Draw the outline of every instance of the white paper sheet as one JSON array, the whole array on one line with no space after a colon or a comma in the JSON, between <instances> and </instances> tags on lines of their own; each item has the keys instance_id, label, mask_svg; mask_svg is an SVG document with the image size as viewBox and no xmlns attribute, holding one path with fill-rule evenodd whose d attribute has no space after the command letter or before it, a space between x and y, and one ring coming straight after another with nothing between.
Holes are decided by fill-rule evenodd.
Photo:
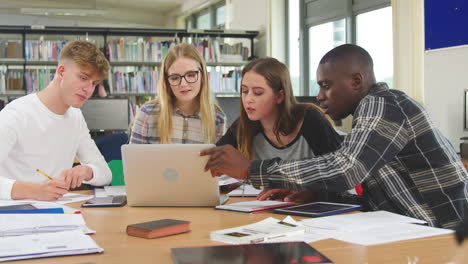
<instances>
[{"instance_id":1,"label":"white paper sheet","mask_svg":"<svg viewBox=\"0 0 468 264\"><path fill-rule=\"evenodd\" d=\"M0 237L0 261L7 261L23 259L28 259L56 256L75 255L81 254L100 253L104 250L98 246L92 238L77 230L54 233L42 233L38 234L13 237Z\"/></svg>"},{"instance_id":2,"label":"white paper sheet","mask_svg":"<svg viewBox=\"0 0 468 264\"><path fill-rule=\"evenodd\" d=\"M454 230L429 227L416 224L402 223L397 223L393 224L387 224L384 226L375 226L365 230L365 232L356 231L354 232L342 232L334 234L332 238L348 242L368 246L399 241L421 238L454 233Z\"/></svg>"},{"instance_id":3,"label":"white paper sheet","mask_svg":"<svg viewBox=\"0 0 468 264\"><path fill-rule=\"evenodd\" d=\"M221 175L218 179L218 184L219 186L223 186L231 184L240 182L239 180L226 175Z\"/></svg>"},{"instance_id":4,"label":"white paper sheet","mask_svg":"<svg viewBox=\"0 0 468 264\"><path fill-rule=\"evenodd\" d=\"M5 236L13 236L30 234L39 233L56 232L72 230L81 230L81 232L88 232L85 222L81 214L0 214L0 237Z\"/></svg>"},{"instance_id":5,"label":"white paper sheet","mask_svg":"<svg viewBox=\"0 0 468 264\"><path fill-rule=\"evenodd\" d=\"M324 233L314 232L309 228L305 230L305 233L301 234L296 234L289 236L278 238L276 238L269 241L273 242L277 242L298 241L303 241L306 243L310 243L330 238L329 234ZM290 216L288 216L282 221L296 225L300 225L302 223L297 221L296 221Z\"/></svg>"},{"instance_id":6,"label":"white paper sheet","mask_svg":"<svg viewBox=\"0 0 468 264\"><path fill-rule=\"evenodd\" d=\"M93 195L88 195L76 193L66 193L63 197L53 202L55 202L61 204L73 203L75 202L86 201L93 198L95 196ZM29 202L35 202L38 200L26 199L24 200L15 200L18 201L31 203Z\"/></svg>"},{"instance_id":7,"label":"white paper sheet","mask_svg":"<svg viewBox=\"0 0 468 264\"><path fill-rule=\"evenodd\" d=\"M268 242L288 236L294 236L298 234L304 234L306 227L299 223L295 225L289 222L282 221L275 218L270 217L261 221L251 224L232 228L214 231L210 232L210 240L231 244L250 243Z\"/></svg>"},{"instance_id":8,"label":"white paper sheet","mask_svg":"<svg viewBox=\"0 0 468 264\"><path fill-rule=\"evenodd\" d=\"M108 196L117 196L126 195L126 187L124 186L104 186L104 190L105 190Z\"/></svg>"},{"instance_id":9,"label":"white paper sheet","mask_svg":"<svg viewBox=\"0 0 468 264\"><path fill-rule=\"evenodd\" d=\"M247 184L242 184L237 188L227 194L228 196L233 197L243 197L241 196L250 197L255 197L263 190L261 189L257 189L252 186L253 185Z\"/></svg>"},{"instance_id":10,"label":"white paper sheet","mask_svg":"<svg viewBox=\"0 0 468 264\"><path fill-rule=\"evenodd\" d=\"M424 224L427 222L425 221L385 211L377 211L373 212L369 212L337 215L317 218L305 219L300 221L307 226L321 229L352 232L353 231L366 230L373 227L387 225L387 224L404 223L411 223Z\"/></svg>"}]
</instances>

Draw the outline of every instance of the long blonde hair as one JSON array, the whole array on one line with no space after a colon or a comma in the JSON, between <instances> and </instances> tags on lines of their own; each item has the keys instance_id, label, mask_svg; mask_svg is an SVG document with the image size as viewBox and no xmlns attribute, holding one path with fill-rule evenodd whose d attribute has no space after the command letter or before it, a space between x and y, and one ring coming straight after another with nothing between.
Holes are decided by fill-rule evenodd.
<instances>
[{"instance_id":1,"label":"long blonde hair","mask_svg":"<svg viewBox=\"0 0 468 264\"><path fill-rule=\"evenodd\" d=\"M256 59L245 66L242 72L242 79L247 72L252 71L264 77L268 84L276 95L282 90L284 94L284 100L278 106L279 109L277 118L274 125L274 133L279 143L283 144L279 135L287 135L294 132L297 127L304 118L306 109L312 108L323 114L323 112L318 106L307 103L298 103L294 96L288 68L286 65L270 57ZM249 119L246 113L241 99L240 106L240 115L237 128L237 139L239 151L246 157L250 159L254 159L252 145L254 136L262 130L262 126L259 120L253 121Z\"/></svg>"},{"instance_id":2,"label":"long blonde hair","mask_svg":"<svg viewBox=\"0 0 468 264\"><path fill-rule=\"evenodd\" d=\"M160 108L160 113L157 119L157 126L159 130L160 144L171 144L172 128L172 117L175 105L177 99L173 93L168 80L168 70L177 59L182 57L192 59L199 63L201 78L200 91L196 98L198 105L201 118L201 126L203 131L205 143L215 143L216 139L216 131L215 120L216 110L222 111L213 96L210 89L206 64L203 58L195 47L186 43L181 43L171 48L162 62L160 75L157 92L156 102Z\"/></svg>"}]
</instances>

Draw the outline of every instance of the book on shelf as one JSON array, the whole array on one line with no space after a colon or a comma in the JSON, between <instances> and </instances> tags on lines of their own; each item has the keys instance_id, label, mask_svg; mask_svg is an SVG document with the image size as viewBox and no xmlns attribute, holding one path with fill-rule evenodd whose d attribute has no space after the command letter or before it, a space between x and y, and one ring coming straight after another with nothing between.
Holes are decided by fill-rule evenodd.
<instances>
[{"instance_id":1,"label":"book on shelf","mask_svg":"<svg viewBox=\"0 0 468 264\"><path fill-rule=\"evenodd\" d=\"M265 243L251 244L225 245L180 248L171 248L171 254L175 264L207 264L230 263L242 264L257 263L279 264L298 263L333 263L332 261L316 249L305 243L296 241L296 242Z\"/></svg>"},{"instance_id":2,"label":"book on shelf","mask_svg":"<svg viewBox=\"0 0 468 264\"><path fill-rule=\"evenodd\" d=\"M6 80L7 84L6 89L8 91L23 91L22 87L23 71L21 70L16 69L14 70L10 69L12 70L7 71Z\"/></svg>"},{"instance_id":3,"label":"book on shelf","mask_svg":"<svg viewBox=\"0 0 468 264\"><path fill-rule=\"evenodd\" d=\"M289 221L287 219L281 220L270 217L258 222L247 225L226 229L214 231L210 233L210 240L231 244L252 243L257 243L264 242L304 233L306 231L306 227L300 223Z\"/></svg>"},{"instance_id":4,"label":"book on shelf","mask_svg":"<svg viewBox=\"0 0 468 264\"><path fill-rule=\"evenodd\" d=\"M3 58L11 58L9 59L18 58L22 58L22 47L21 40L7 40L2 43L3 48L4 47L2 51Z\"/></svg>"},{"instance_id":5,"label":"book on shelf","mask_svg":"<svg viewBox=\"0 0 468 264\"><path fill-rule=\"evenodd\" d=\"M55 68L51 68L49 67L43 68L26 68L24 74L26 89L27 93L31 93L40 91L44 90L53 79L55 72Z\"/></svg>"},{"instance_id":6,"label":"book on shelf","mask_svg":"<svg viewBox=\"0 0 468 264\"><path fill-rule=\"evenodd\" d=\"M66 45L67 41L63 40L25 40L25 59L29 61L57 61L60 53L64 46Z\"/></svg>"},{"instance_id":7,"label":"book on shelf","mask_svg":"<svg viewBox=\"0 0 468 264\"><path fill-rule=\"evenodd\" d=\"M126 72L114 71L112 74L112 93L155 93L157 85L159 73L156 71L146 71Z\"/></svg>"},{"instance_id":8,"label":"book on shelf","mask_svg":"<svg viewBox=\"0 0 468 264\"><path fill-rule=\"evenodd\" d=\"M7 70L6 66L0 66L0 94L2 94L6 93L6 74Z\"/></svg>"},{"instance_id":9,"label":"book on shelf","mask_svg":"<svg viewBox=\"0 0 468 264\"><path fill-rule=\"evenodd\" d=\"M232 70L226 73L215 69L211 69L208 74L209 76L211 90L215 93L236 93L240 91L240 82L241 78L240 73L236 68L236 70Z\"/></svg>"},{"instance_id":10,"label":"book on shelf","mask_svg":"<svg viewBox=\"0 0 468 264\"><path fill-rule=\"evenodd\" d=\"M159 220L129 225L128 224L126 231L128 235L146 238L156 238L176 234L188 232L190 231L190 222L186 221L171 219L163 219Z\"/></svg>"},{"instance_id":11,"label":"book on shelf","mask_svg":"<svg viewBox=\"0 0 468 264\"><path fill-rule=\"evenodd\" d=\"M242 42L231 44L225 43L218 39L200 39L200 38L190 42L195 46L207 63L213 62L217 62L238 63L243 62L248 60L249 54L249 49L246 47L244 47Z\"/></svg>"},{"instance_id":12,"label":"book on shelf","mask_svg":"<svg viewBox=\"0 0 468 264\"><path fill-rule=\"evenodd\" d=\"M107 41L107 49L110 61L127 61L150 62L161 62L166 55L169 49L175 45L175 41L170 40L168 41L155 41L150 37L146 39L140 38L136 39L112 39Z\"/></svg>"},{"instance_id":13,"label":"book on shelf","mask_svg":"<svg viewBox=\"0 0 468 264\"><path fill-rule=\"evenodd\" d=\"M257 200L252 200L254 201L249 201L233 203L223 205L219 205L214 208L216 209L234 211L250 213L261 211L278 208L287 207L297 204L293 202L286 202L270 200L261 201ZM243 186L240 186L239 189L243 188Z\"/></svg>"}]
</instances>

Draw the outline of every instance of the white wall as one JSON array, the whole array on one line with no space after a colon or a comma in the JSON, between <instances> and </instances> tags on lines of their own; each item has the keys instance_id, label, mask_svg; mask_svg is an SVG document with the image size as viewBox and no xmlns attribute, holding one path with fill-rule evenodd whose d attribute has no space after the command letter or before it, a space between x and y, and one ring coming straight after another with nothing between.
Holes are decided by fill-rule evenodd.
<instances>
[{"instance_id":1,"label":"white wall","mask_svg":"<svg viewBox=\"0 0 468 264\"><path fill-rule=\"evenodd\" d=\"M467 75L468 77L468 46L464 46L445 49L435 50L426 52L424 66L425 76L424 81L425 85L424 98L426 108L433 119L435 124L441 131L452 143L457 151L459 151L460 137L468 136L468 132L464 131L463 127L464 113L464 90L468 88Z\"/></svg>"},{"instance_id":2,"label":"white wall","mask_svg":"<svg viewBox=\"0 0 468 264\"><path fill-rule=\"evenodd\" d=\"M231 29L252 30L256 30L260 32L255 45L255 55L260 56L258 57L270 56L271 52L270 47L270 0L232 0L226 2L229 6L228 9L230 13L228 16L230 20L227 23L226 28Z\"/></svg>"}]
</instances>

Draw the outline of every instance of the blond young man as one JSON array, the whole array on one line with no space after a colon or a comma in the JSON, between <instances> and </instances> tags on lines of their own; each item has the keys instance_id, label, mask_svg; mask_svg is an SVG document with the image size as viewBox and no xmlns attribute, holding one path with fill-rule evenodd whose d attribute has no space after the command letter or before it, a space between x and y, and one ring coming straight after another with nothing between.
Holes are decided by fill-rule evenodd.
<instances>
[{"instance_id":1,"label":"blond young man","mask_svg":"<svg viewBox=\"0 0 468 264\"><path fill-rule=\"evenodd\" d=\"M21 199L54 200L60 198L71 188L77 187L84 183L101 186L109 184L111 177L110 170L91 137L83 116L79 109L93 93L95 85L107 78L109 63L103 54L94 44L84 41L74 41L67 44L62 50L54 78L51 82L43 91L25 96L15 100L7 105L0 113L0 180L0 199ZM75 157L80 160L81 165L72 167ZM37 172L37 169L51 176L50 178Z\"/></svg>"}]
</instances>

